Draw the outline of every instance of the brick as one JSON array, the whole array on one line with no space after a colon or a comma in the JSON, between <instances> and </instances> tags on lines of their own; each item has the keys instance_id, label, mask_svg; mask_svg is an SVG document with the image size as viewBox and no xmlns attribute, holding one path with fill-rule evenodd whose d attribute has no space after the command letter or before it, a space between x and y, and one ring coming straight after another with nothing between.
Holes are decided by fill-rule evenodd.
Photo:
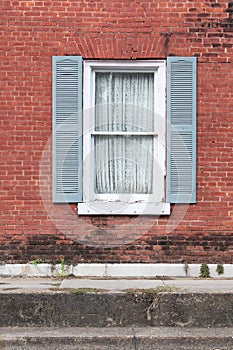
<instances>
[{"instance_id":1,"label":"brick","mask_svg":"<svg viewBox=\"0 0 233 350\"><path fill-rule=\"evenodd\" d=\"M115 0L91 1L39 1L5 0L0 8L1 38L0 72L1 96L1 161L0 178L1 244L0 261L23 262L33 260L33 256L43 257L44 261L53 261L63 256L67 262L193 262L212 261L232 262L232 196L233 192L232 135L232 101L233 65L232 28L228 2L221 1L215 6L199 1L158 1L126 2ZM86 58L109 59L164 59L169 55L198 56L198 77L197 88L198 96L197 115L198 146L197 159L197 204L188 207L185 217L173 232L167 233L167 227L172 227L168 217L157 218L105 217L80 219L77 215L76 205L66 206L47 204L52 212L49 217L40 195L39 168L42 152L51 134L51 55L79 54ZM58 220L60 227L67 227L67 237L52 221ZM41 183L47 189L50 175L44 175ZM93 247L90 240L94 237L99 238L100 246ZM128 248L121 243L129 237ZM49 174L51 170L49 160L46 164ZM181 207L177 212L181 214L185 207ZM110 243L110 248L103 247Z\"/></svg>"}]
</instances>

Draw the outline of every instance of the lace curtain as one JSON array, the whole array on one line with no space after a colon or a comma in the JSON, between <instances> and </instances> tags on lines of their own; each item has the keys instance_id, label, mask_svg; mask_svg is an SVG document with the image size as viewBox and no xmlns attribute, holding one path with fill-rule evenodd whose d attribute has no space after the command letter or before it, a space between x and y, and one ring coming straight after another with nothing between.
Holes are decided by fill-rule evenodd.
<instances>
[{"instance_id":1,"label":"lace curtain","mask_svg":"<svg viewBox=\"0 0 233 350\"><path fill-rule=\"evenodd\" d=\"M153 171L153 153L154 137L145 133L154 131L154 77L152 73L140 73L109 72L105 73L96 73L95 109L95 130L98 134L94 135L95 179L95 189L96 193L119 193L123 194L134 193L143 194L152 193Z\"/></svg>"}]
</instances>

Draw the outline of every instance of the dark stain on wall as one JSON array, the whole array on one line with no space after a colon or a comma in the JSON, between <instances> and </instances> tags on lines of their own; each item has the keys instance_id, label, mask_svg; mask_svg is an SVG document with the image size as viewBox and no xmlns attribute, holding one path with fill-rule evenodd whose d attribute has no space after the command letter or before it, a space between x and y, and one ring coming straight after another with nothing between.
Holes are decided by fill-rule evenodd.
<instances>
[{"instance_id":1,"label":"dark stain on wall","mask_svg":"<svg viewBox=\"0 0 233 350\"><path fill-rule=\"evenodd\" d=\"M100 246L92 246L84 245L66 238L64 235L43 235L37 234L24 237L24 241L18 240L14 242L10 240L0 247L0 261L15 263L16 262L26 263L37 258L41 258L43 262L60 263L62 257L67 263L72 264L87 262L103 263L112 262L145 262L145 254L150 262L158 263L165 262L171 262L178 263L187 261L188 263L205 261L208 263L217 263L221 262L228 263L232 263L232 254L230 254L233 244L233 237L232 232L222 235L218 232L208 232L205 234L198 232L194 232L186 238L183 234L173 233L166 235L160 235L152 234L146 237L142 237L136 241L126 245L120 246L120 242L115 246L110 247Z\"/></svg>"}]
</instances>

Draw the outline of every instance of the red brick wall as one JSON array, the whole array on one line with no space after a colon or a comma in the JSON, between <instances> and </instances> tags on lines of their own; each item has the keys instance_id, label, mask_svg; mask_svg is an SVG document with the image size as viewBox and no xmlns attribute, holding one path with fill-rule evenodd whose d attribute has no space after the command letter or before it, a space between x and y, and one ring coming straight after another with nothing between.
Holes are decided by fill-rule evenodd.
<instances>
[{"instance_id":1,"label":"red brick wall","mask_svg":"<svg viewBox=\"0 0 233 350\"><path fill-rule=\"evenodd\" d=\"M233 3L225 0L174 0L87 0L42 1L4 0L0 2L0 56L0 100L1 106L0 129L1 134L0 161L0 261L23 262L38 258L46 262L60 260L63 256L66 261L81 262L232 262L233 242L233 162L232 152L233 140L232 106L233 90ZM173 206L173 216L158 219L154 217L97 217L77 218L75 206L54 205L50 204L50 195L42 197L50 187L50 153L43 154L51 134L51 59L52 55L81 55L85 58L118 59L165 58L169 55L198 56L197 153L197 204L188 206Z\"/></svg>"}]
</instances>

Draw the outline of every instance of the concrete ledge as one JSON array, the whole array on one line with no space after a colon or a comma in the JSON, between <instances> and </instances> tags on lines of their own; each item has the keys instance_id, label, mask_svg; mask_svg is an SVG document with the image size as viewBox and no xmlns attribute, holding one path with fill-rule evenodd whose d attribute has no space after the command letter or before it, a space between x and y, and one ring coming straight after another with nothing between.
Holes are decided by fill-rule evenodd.
<instances>
[{"instance_id":1,"label":"concrete ledge","mask_svg":"<svg viewBox=\"0 0 233 350\"><path fill-rule=\"evenodd\" d=\"M2 350L40 350L48 347L52 350L76 350L77 348L80 350L98 349L105 350L117 350L121 349L130 350L146 350L150 349L165 350L172 350L176 349L183 350L211 350L215 349L228 350L233 348L232 328L224 329L214 328L210 329L188 328L190 329L178 328L168 328L164 327L156 328L150 328L80 328L49 328L26 328L0 328L0 346Z\"/></svg>"},{"instance_id":2,"label":"concrete ledge","mask_svg":"<svg viewBox=\"0 0 233 350\"><path fill-rule=\"evenodd\" d=\"M123 293L93 293L77 290L69 291L52 291L33 293L25 293L5 292L0 294L0 327L16 327L14 326L26 327L41 326L48 327L149 327L153 326L158 327L233 327L233 293L191 293L169 292L155 292L155 294L130 291Z\"/></svg>"},{"instance_id":3,"label":"concrete ledge","mask_svg":"<svg viewBox=\"0 0 233 350\"><path fill-rule=\"evenodd\" d=\"M54 265L45 263L33 264L27 263L29 264L6 264L0 266L0 276L21 276L34 277L59 276L72 275L78 277L121 277L154 278L159 276L176 277L199 277L201 264L190 264L186 265L182 264L149 264L139 263L109 264L111 263L104 264L92 263L94 264L85 263L74 265L64 265L58 264ZM224 264L224 273L220 275L216 272L217 264L208 264L211 277L218 278L233 278L233 264Z\"/></svg>"}]
</instances>

